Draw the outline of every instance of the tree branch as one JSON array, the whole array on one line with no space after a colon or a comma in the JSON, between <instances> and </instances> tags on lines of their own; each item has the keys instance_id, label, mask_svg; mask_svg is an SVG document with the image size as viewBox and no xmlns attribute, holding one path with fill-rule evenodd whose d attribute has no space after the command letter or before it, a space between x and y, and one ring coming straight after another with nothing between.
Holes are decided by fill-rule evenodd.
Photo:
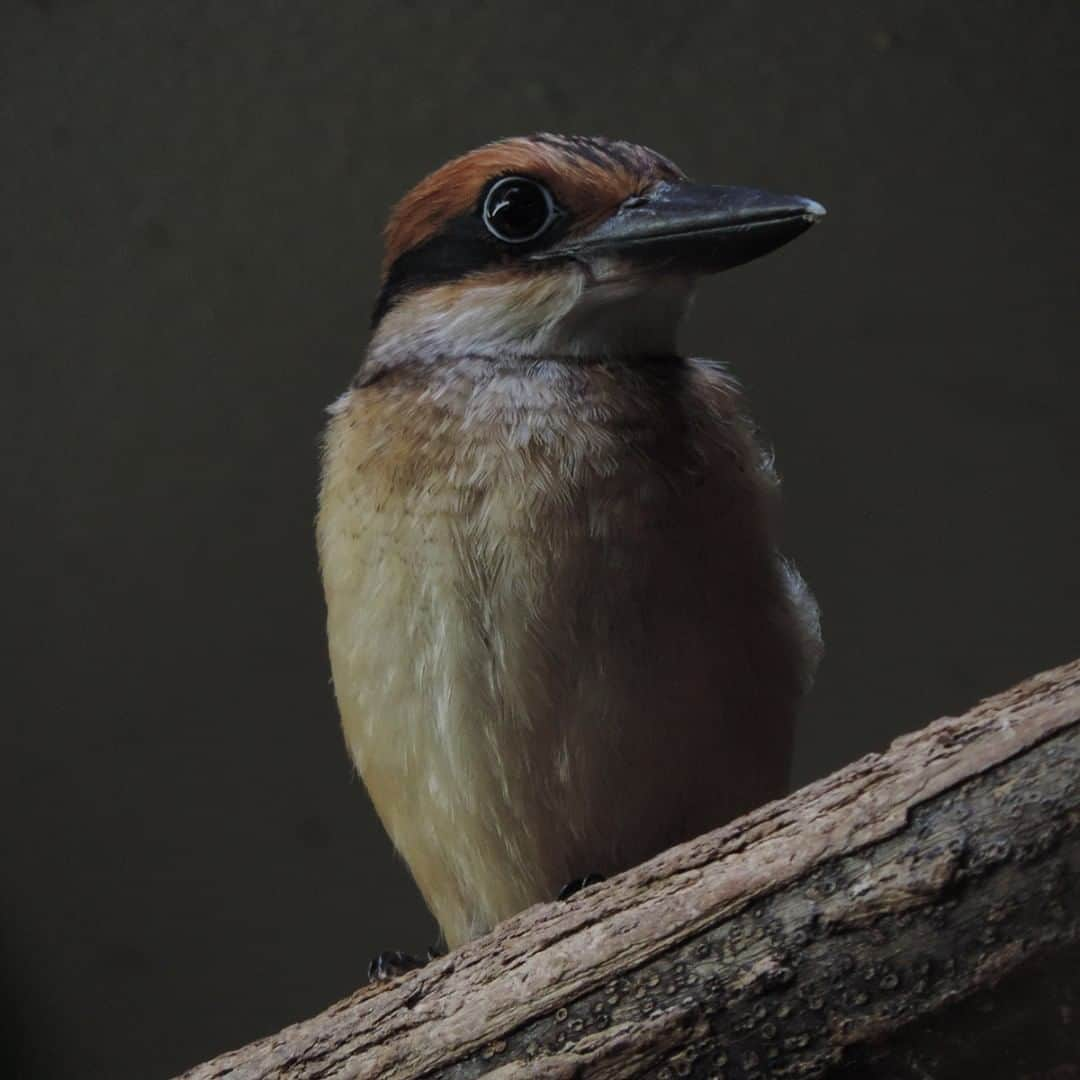
<instances>
[{"instance_id":1,"label":"tree branch","mask_svg":"<svg viewBox=\"0 0 1080 1080\"><path fill-rule=\"evenodd\" d=\"M1080 661L1030 679L958 718L945 718L808 787L564 902L533 907L493 933L386 986L368 986L312 1019L191 1070L185 1080L280 1078L581 1077L812 1077L907 1078L1080 1077L1080 684Z\"/></svg>"}]
</instances>

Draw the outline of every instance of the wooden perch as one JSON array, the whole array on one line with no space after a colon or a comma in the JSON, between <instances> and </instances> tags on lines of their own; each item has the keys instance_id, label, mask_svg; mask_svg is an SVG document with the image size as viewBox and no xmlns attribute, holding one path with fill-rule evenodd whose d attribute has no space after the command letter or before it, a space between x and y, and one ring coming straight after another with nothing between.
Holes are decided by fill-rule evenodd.
<instances>
[{"instance_id":1,"label":"wooden perch","mask_svg":"<svg viewBox=\"0 0 1080 1080\"><path fill-rule=\"evenodd\" d=\"M1080 1077L1080 671L1078 660L988 700L961 718L945 718L809 787L578 895L572 901L533 907L483 938L388 985L365 987L321 1015L193 1069L186 1080L278 1078L597 1077L775 1077L926 1078Z\"/></svg>"}]
</instances>

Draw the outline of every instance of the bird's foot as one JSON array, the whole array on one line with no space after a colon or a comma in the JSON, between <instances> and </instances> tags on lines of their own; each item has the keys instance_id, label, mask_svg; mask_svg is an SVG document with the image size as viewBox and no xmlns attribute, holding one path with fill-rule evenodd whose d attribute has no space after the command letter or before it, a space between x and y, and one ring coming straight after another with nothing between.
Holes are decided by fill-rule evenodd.
<instances>
[{"instance_id":1,"label":"bird's foot","mask_svg":"<svg viewBox=\"0 0 1080 1080\"><path fill-rule=\"evenodd\" d=\"M558 895L558 900L563 901L567 901L583 890L593 885L603 882L605 879L604 875L593 873L589 873L579 878L573 879L565 885Z\"/></svg>"},{"instance_id":2,"label":"bird's foot","mask_svg":"<svg viewBox=\"0 0 1080 1080\"><path fill-rule=\"evenodd\" d=\"M394 950L387 950L381 952L369 962L368 973L369 981L376 982L384 982L423 966L425 961L405 952Z\"/></svg>"},{"instance_id":3,"label":"bird's foot","mask_svg":"<svg viewBox=\"0 0 1080 1080\"><path fill-rule=\"evenodd\" d=\"M397 950L389 950L381 952L371 960L368 970L369 982L385 982L411 971L422 967L428 962L445 954L445 950L433 945L428 947L424 960Z\"/></svg>"}]
</instances>

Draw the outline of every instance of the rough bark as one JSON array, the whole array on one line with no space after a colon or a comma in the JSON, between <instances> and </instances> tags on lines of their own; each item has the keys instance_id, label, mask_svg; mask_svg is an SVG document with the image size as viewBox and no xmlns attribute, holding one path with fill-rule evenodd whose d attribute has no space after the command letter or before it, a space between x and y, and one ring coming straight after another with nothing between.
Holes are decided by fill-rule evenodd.
<instances>
[{"instance_id":1,"label":"rough bark","mask_svg":"<svg viewBox=\"0 0 1080 1080\"><path fill-rule=\"evenodd\" d=\"M388 985L365 987L321 1015L189 1071L187 1080L279 1078L532 1077L867 1077L911 1078L1080 1077L1080 665L1079 661L1036 677L956 718L945 718L794 794L559 904L536 906L499 927L493 934Z\"/></svg>"}]
</instances>

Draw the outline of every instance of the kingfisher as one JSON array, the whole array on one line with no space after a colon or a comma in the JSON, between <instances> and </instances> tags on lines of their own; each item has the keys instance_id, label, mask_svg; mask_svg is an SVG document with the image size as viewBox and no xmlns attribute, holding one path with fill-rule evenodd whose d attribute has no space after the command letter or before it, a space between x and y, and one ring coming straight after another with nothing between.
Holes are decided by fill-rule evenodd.
<instances>
[{"instance_id":1,"label":"kingfisher","mask_svg":"<svg viewBox=\"0 0 1080 1080\"><path fill-rule=\"evenodd\" d=\"M822 654L818 607L800 574L778 549L778 481L771 453L758 439L737 381L722 362L681 356L675 338L698 279L769 253L804 232L826 213L817 201L750 188L695 184L669 159L643 146L608 138L538 134L492 142L445 164L407 193L390 214L369 346L350 387L328 411L317 527L333 681L347 747L381 820L452 949L575 882L617 873L785 792L796 716ZM372 966L375 976L391 976L416 962L402 953L386 953Z\"/></svg>"}]
</instances>

